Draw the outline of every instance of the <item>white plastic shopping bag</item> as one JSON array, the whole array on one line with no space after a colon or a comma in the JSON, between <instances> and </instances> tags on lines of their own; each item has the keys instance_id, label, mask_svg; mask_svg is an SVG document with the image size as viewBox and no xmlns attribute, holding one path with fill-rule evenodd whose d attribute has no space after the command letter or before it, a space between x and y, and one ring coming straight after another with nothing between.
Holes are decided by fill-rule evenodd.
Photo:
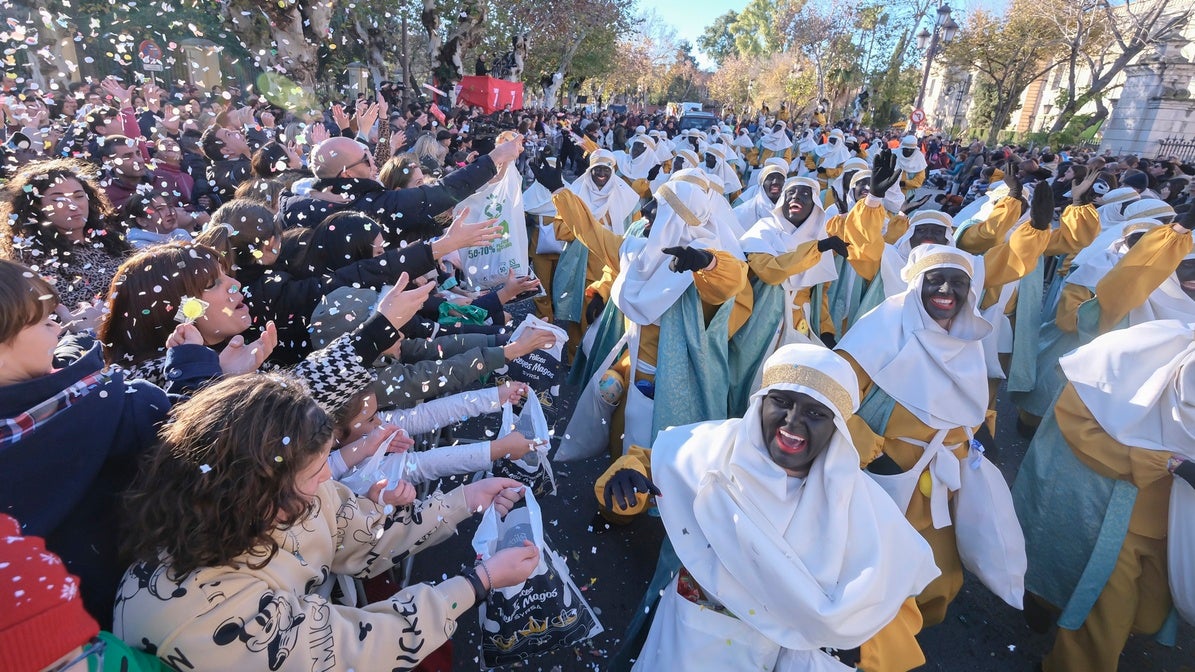
<instances>
[{"instance_id":1,"label":"white plastic shopping bag","mask_svg":"<svg viewBox=\"0 0 1195 672\"><path fill-rule=\"evenodd\" d=\"M461 269L467 285L473 289L488 290L505 282L512 269L517 275L530 275L528 260L528 242L521 186L521 177L512 164L505 164L495 178L456 206L453 211L454 219L468 208L469 214L464 223L471 224L496 219L503 230L503 236L487 245L460 250Z\"/></svg>"},{"instance_id":2,"label":"white plastic shopping bag","mask_svg":"<svg viewBox=\"0 0 1195 672\"><path fill-rule=\"evenodd\" d=\"M1011 606L1023 609L1024 581L1027 564L1024 535L1015 513L1009 488L1000 470L973 446L968 457L960 465L960 488L955 497L953 517L958 549L963 566L975 574L987 588Z\"/></svg>"},{"instance_id":3,"label":"white plastic shopping bag","mask_svg":"<svg viewBox=\"0 0 1195 672\"><path fill-rule=\"evenodd\" d=\"M482 669L503 666L558 649L573 646L602 632L603 628L571 578L565 561L548 546L543 530L540 508L533 494L525 491L523 499L503 520L492 506L486 510L473 539L473 547L484 562L501 549L518 546L528 539L540 549L539 564L526 581L517 585L493 590L478 610L482 634Z\"/></svg>"},{"instance_id":4,"label":"white plastic shopping bag","mask_svg":"<svg viewBox=\"0 0 1195 672\"><path fill-rule=\"evenodd\" d=\"M491 475L514 479L528 486L538 496L552 495L556 493L556 486L552 469L548 457L550 446L550 429L537 396L529 395L521 412L516 416L510 403L503 404L502 425L498 433L498 439L517 431L536 443L538 447L516 461L503 457L494 462L491 468Z\"/></svg>"}]
</instances>

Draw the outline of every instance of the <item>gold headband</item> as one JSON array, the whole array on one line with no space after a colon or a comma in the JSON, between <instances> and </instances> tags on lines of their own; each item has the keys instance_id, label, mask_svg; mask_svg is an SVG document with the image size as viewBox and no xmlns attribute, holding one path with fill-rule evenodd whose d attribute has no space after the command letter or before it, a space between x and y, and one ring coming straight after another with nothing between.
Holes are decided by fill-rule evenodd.
<instances>
[{"instance_id":1,"label":"gold headband","mask_svg":"<svg viewBox=\"0 0 1195 672\"><path fill-rule=\"evenodd\" d=\"M666 184L660 187L656 192L658 196L662 196L667 204L690 226L699 226L703 223L696 216L679 198L675 193L673 188L670 185ZM676 179L684 179L684 175Z\"/></svg>"},{"instance_id":2,"label":"gold headband","mask_svg":"<svg viewBox=\"0 0 1195 672\"><path fill-rule=\"evenodd\" d=\"M700 188L707 193L711 188L710 182L702 176L690 174L679 174L679 173L671 177L671 181L678 182L686 182Z\"/></svg>"},{"instance_id":3,"label":"gold headband","mask_svg":"<svg viewBox=\"0 0 1195 672\"><path fill-rule=\"evenodd\" d=\"M962 268L970 277L974 275L971 263L960 255L948 253L938 253L928 255L918 261L910 270L908 278L915 278L922 273L936 266L950 265Z\"/></svg>"},{"instance_id":4,"label":"gold headband","mask_svg":"<svg viewBox=\"0 0 1195 672\"><path fill-rule=\"evenodd\" d=\"M849 418L853 413L854 404L848 391L835 380L820 370L805 366L786 364L777 364L766 368L763 373L762 382L764 388L782 384L789 384L809 388L819 393L835 406L842 418Z\"/></svg>"}]
</instances>

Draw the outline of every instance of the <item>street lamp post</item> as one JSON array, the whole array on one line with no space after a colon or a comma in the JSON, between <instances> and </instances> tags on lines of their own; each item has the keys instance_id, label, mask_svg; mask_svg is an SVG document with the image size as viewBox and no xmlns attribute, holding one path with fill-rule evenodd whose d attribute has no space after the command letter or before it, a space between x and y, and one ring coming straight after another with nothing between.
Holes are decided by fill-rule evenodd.
<instances>
[{"instance_id":1,"label":"street lamp post","mask_svg":"<svg viewBox=\"0 0 1195 672\"><path fill-rule=\"evenodd\" d=\"M939 40L945 43L952 42L960 26L951 19L951 9L948 5L944 4L937 9L935 21L932 32L923 27L916 37L919 50L926 50L926 56L922 80L918 92L914 108L921 110L933 60L937 55Z\"/></svg>"}]
</instances>

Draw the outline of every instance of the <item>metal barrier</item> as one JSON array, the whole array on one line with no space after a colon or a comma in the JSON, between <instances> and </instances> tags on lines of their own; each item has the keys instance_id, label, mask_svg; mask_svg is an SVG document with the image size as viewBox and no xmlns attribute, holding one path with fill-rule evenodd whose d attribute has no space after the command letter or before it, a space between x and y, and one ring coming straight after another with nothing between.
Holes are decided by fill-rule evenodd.
<instances>
[{"instance_id":1,"label":"metal barrier","mask_svg":"<svg viewBox=\"0 0 1195 672\"><path fill-rule=\"evenodd\" d=\"M1195 138L1186 139L1176 138L1167 138L1160 141L1157 153L1157 157L1162 158L1168 158L1172 156L1183 162L1195 160Z\"/></svg>"}]
</instances>

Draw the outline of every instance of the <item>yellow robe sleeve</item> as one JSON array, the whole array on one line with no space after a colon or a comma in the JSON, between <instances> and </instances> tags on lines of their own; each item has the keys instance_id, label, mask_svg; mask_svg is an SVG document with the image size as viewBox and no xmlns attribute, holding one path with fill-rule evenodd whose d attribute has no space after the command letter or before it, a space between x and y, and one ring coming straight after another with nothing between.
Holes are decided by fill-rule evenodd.
<instances>
[{"instance_id":1,"label":"yellow robe sleeve","mask_svg":"<svg viewBox=\"0 0 1195 672\"><path fill-rule=\"evenodd\" d=\"M1085 248L1092 243L1099 234L1101 230L1098 212L1093 205L1069 205L1061 214L1059 227L1051 232L1051 239L1044 253L1048 256L1067 254L1074 254Z\"/></svg>"},{"instance_id":2,"label":"yellow robe sleeve","mask_svg":"<svg viewBox=\"0 0 1195 672\"><path fill-rule=\"evenodd\" d=\"M748 253L747 258L747 263L751 271L765 283L773 285L780 285L791 275L802 272L811 268L819 262L823 253L818 251L816 241L812 241L799 245L796 250L775 256L765 253Z\"/></svg>"},{"instance_id":3,"label":"yellow robe sleeve","mask_svg":"<svg viewBox=\"0 0 1195 672\"><path fill-rule=\"evenodd\" d=\"M616 522L630 522L631 518L646 511L648 507L649 494L641 492L636 494L636 502L629 508L621 508L615 500L612 509L606 508L604 492L607 483L617 472L623 469L630 469L640 473L650 481L651 475L651 449L632 445L626 454L615 460L607 470L599 477L594 486L594 490L598 503L598 508L607 518Z\"/></svg>"},{"instance_id":4,"label":"yellow robe sleeve","mask_svg":"<svg viewBox=\"0 0 1195 672\"><path fill-rule=\"evenodd\" d=\"M869 196L864 201L857 203L845 216L839 215L826 224L828 233L841 237L849 245L847 259L857 274L869 281L873 279L879 270L885 243L883 228L887 212L883 206L882 200Z\"/></svg>"},{"instance_id":5,"label":"yellow robe sleeve","mask_svg":"<svg viewBox=\"0 0 1195 672\"><path fill-rule=\"evenodd\" d=\"M1132 532L1155 539L1166 538L1170 489L1174 477L1167 471L1167 462L1172 453L1125 446L1107 434L1082 401L1072 384L1068 383L1056 403L1055 412L1060 430L1076 456L1086 466L1104 477L1127 481L1139 489L1131 516L1129 528Z\"/></svg>"},{"instance_id":6,"label":"yellow robe sleeve","mask_svg":"<svg viewBox=\"0 0 1195 672\"><path fill-rule=\"evenodd\" d=\"M619 250L624 239L598 223L594 218L588 207L581 198L568 189L562 189L553 194L553 202L557 210L557 217L554 226L558 231L566 229L589 250L591 255L596 255L604 265L616 271L619 269Z\"/></svg>"},{"instance_id":7,"label":"yellow robe sleeve","mask_svg":"<svg viewBox=\"0 0 1195 672\"><path fill-rule=\"evenodd\" d=\"M694 284L703 302L715 306L720 305L734 298L747 284L747 263L726 252L718 250L714 252L717 263L712 269L693 272Z\"/></svg>"},{"instance_id":8,"label":"yellow robe sleeve","mask_svg":"<svg viewBox=\"0 0 1195 672\"><path fill-rule=\"evenodd\" d=\"M894 245L908 230L909 224L909 220L907 216L903 214L890 214L888 221L887 228L884 234L884 239L885 243Z\"/></svg>"},{"instance_id":9,"label":"yellow robe sleeve","mask_svg":"<svg viewBox=\"0 0 1195 672\"><path fill-rule=\"evenodd\" d=\"M1035 268L1050 238L1051 232L1047 230L1038 230L1027 224L1018 228L1009 238L1008 242L992 246L984 255L985 278L984 289L991 289L1016 281L1028 274Z\"/></svg>"},{"instance_id":10,"label":"yellow robe sleeve","mask_svg":"<svg viewBox=\"0 0 1195 672\"><path fill-rule=\"evenodd\" d=\"M922 627L923 620L915 598L910 597L902 605L894 619L879 632L860 647L860 661L857 669L863 672L905 672L924 665L926 660L916 638Z\"/></svg>"},{"instance_id":11,"label":"yellow robe sleeve","mask_svg":"<svg viewBox=\"0 0 1195 672\"><path fill-rule=\"evenodd\" d=\"M632 179L624 177L623 178L641 198L650 198L652 194L650 181L645 178Z\"/></svg>"},{"instance_id":12,"label":"yellow robe sleeve","mask_svg":"<svg viewBox=\"0 0 1195 672\"><path fill-rule=\"evenodd\" d=\"M957 244L960 249L971 254L983 254L1005 240L1009 231L1015 226L1021 215L1021 202L1017 199L1006 197L999 200L984 221L973 225L964 230L959 237Z\"/></svg>"},{"instance_id":13,"label":"yellow robe sleeve","mask_svg":"<svg viewBox=\"0 0 1195 672\"><path fill-rule=\"evenodd\" d=\"M824 172L818 173L818 178L827 182L828 183L832 182L844 173L844 169L841 165L834 168L824 168Z\"/></svg>"},{"instance_id":14,"label":"yellow robe sleeve","mask_svg":"<svg viewBox=\"0 0 1195 672\"><path fill-rule=\"evenodd\" d=\"M902 173L901 184L902 188L906 191L916 189L920 187L924 184L927 174L928 169L924 169L916 174L911 174L907 171Z\"/></svg>"},{"instance_id":15,"label":"yellow robe sleeve","mask_svg":"<svg viewBox=\"0 0 1195 672\"><path fill-rule=\"evenodd\" d=\"M1099 302L1101 313L1099 326L1102 334L1112 328L1128 315L1131 310L1144 304L1150 294L1162 284L1175 270L1184 257L1192 252L1192 237L1189 231L1176 232L1172 226L1163 226L1147 232L1099 282L1096 289L1096 296Z\"/></svg>"},{"instance_id":16,"label":"yellow robe sleeve","mask_svg":"<svg viewBox=\"0 0 1195 672\"><path fill-rule=\"evenodd\" d=\"M1079 330L1077 324L1079 307L1085 302L1091 299L1095 295L1087 288L1077 284L1063 284L1055 317L1056 326L1062 331L1069 333L1075 333Z\"/></svg>"}]
</instances>

